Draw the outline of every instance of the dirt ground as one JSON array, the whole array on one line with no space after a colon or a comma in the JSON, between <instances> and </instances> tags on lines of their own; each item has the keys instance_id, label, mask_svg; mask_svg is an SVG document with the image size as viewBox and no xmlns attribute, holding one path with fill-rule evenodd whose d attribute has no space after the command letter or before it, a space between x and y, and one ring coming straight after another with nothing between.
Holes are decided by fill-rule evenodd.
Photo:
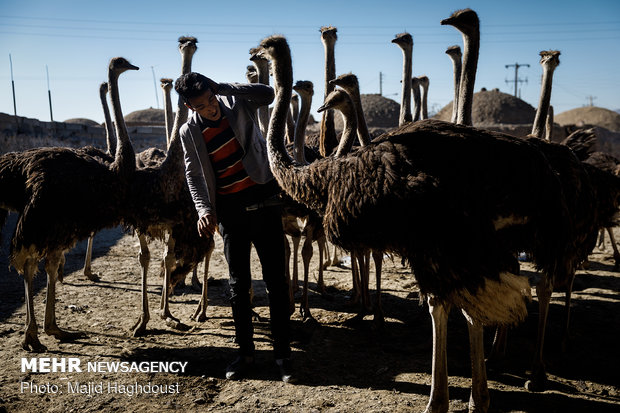
<instances>
[{"instance_id":1,"label":"dirt ground","mask_svg":"<svg viewBox=\"0 0 620 413\"><path fill-rule=\"evenodd\" d=\"M43 272L36 277L35 306L41 341L49 350L36 355L22 350L21 343L26 315L22 278L7 267L8 242L16 221L12 214L3 228L0 263L0 412L148 412L172 410L230 412L422 412L429 400L432 347L431 325L427 307L419 304L417 285L409 270L400 266L400 259L384 260L383 301L387 322L383 330L374 330L371 315L357 325L346 323L357 311L347 303L351 287L350 269L331 267L325 271L328 297L316 293L317 252L312 262L310 304L316 323L303 323L297 310L292 317L294 366L300 383L287 385L278 380L273 366L269 334L267 301L257 258L252 256L256 310L265 320L256 322L257 368L247 379L232 382L224 379L225 366L235 357L236 349L227 288L227 269L219 236L210 269L208 320L200 324L189 319L198 303L199 294L188 285L171 298L171 312L191 327L190 331L174 331L158 315L161 286L158 270L162 244L153 242L148 291L151 313L147 336L135 339L129 332L140 313L140 272L137 259L138 239L115 228L95 235L93 270L102 274L100 283L91 282L81 274L86 242L81 243L67 255L65 283L58 285L56 310L60 327L86 332L87 337L73 342L60 342L42 332L46 280ZM510 331L506 361L488 366L491 412L620 412L620 361L617 330L620 326L620 275L614 271L609 241L605 251L595 250L589 270L579 271L572 306L571 342L565 352L560 351L563 314L563 293L554 293L550 311L546 350L549 389L541 393L529 393L523 387L533 351L538 314L535 290L527 321ZM21 359L33 357L79 358L83 367L89 362L186 362L185 373L79 372L35 373L21 371ZM451 413L467 411L470 377L467 331L463 317L455 310L450 317L448 359ZM102 385L102 391L90 394L70 392L68 385L83 384ZM175 393L126 393L137 385L169 390ZM526 262L522 268L535 283L537 276ZM494 331L484 332L488 350Z\"/></svg>"}]
</instances>

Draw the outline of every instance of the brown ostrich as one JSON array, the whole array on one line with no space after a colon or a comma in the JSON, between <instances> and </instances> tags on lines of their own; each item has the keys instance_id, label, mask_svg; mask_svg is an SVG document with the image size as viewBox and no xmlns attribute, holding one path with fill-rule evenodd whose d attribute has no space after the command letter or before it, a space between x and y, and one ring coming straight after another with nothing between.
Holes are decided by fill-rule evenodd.
<instances>
[{"instance_id":1,"label":"brown ostrich","mask_svg":"<svg viewBox=\"0 0 620 413\"><path fill-rule=\"evenodd\" d=\"M462 68L462 60L461 62L462 54L461 49L459 45L454 45L447 48L446 52L452 61L453 67L454 81L453 79L454 87L454 95L452 111L452 116L451 120L453 123L457 123L458 111L459 93L461 72Z\"/></svg>"},{"instance_id":2,"label":"brown ostrich","mask_svg":"<svg viewBox=\"0 0 620 413\"><path fill-rule=\"evenodd\" d=\"M169 78L160 78L160 85L162 89L163 94L164 108L165 119L166 137L166 147L170 146L170 139L172 132L173 123L174 121L171 96L171 90L173 86L173 80Z\"/></svg>"},{"instance_id":3,"label":"brown ostrich","mask_svg":"<svg viewBox=\"0 0 620 413\"><path fill-rule=\"evenodd\" d=\"M337 28L332 26L325 26L320 28L322 42L324 47L325 57L325 85L324 100L335 87L328 82L336 77L335 56L335 44L337 40ZM319 144L319 152L322 157L330 155L334 149L338 146L338 142L335 129L333 111L329 110L322 114L320 129Z\"/></svg>"},{"instance_id":4,"label":"brown ostrich","mask_svg":"<svg viewBox=\"0 0 620 413\"><path fill-rule=\"evenodd\" d=\"M417 121L421 119L421 102L420 85L419 80L416 76L411 79L411 89L414 108L413 109L413 121Z\"/></svg>"},{"instance_id":5,"label":"brown ostrich","mask_svg":"<svg viewBox=\"0 0 620 413\"><path fill-rule=\"evenodd\" d=\"M106 138L107 149L106 153L101 155L104 161L109 163L113 162L114 157L116 150L116 139L107 101L108 83L104 81L100 86L99 91L100 99L104 113ZM94 234L88 237L83 274L92 281L97 281L100 279L100 275L92 272L92 253L94 238ZM62 281L62 278L59 273L59 280ZM98 156L94 153L90 154L94 156Z\"/></svg>"},{"instance_id":6,"label":"brown ostrich","mask_svg":"<svg viewBox=\"0 0 620 413\"><path fill-rule=\"evenodd\" d=\"M452 25L461 32L464 44L462 62L462 68L458 85L458 99L452 104L457 104L457 124L472 125L472 116L473 94L478 60L480 41L479 20L477 15L472 9L465 9L456 12L448 18L441 21L441 25ZM456 75L456 66L455 68L455 77Z\"/></svg>"},{"instance_id":7,"label":"brown ostrich","mask_svg":"<svg viewBox=\"0 0 620 413\"><path fill-rule=\"evenodd\" d=\"M344 89L350 99L351 103L343 96L336 95L324 103L323 107L330 106L342 112L345 124L352 125L356 132L361 147L368 145L371 141L362 107L357 76L350 73L338 76L332 83ZM352 266L353 286L359 285L363 291L354 291L355 297L359 294L362 302L361 310L354 320L362 319L370 305L368 286L370 276L369 271L370 257L371 253L375 264L376 296L374 310L374 321L377 326L381 326L385 323L381 303L381 276L383 251L357 251L352 255L352 259L358 262L358 266ZM347 137L345 142L349 140Z\"/></svg>"},{"instance_id":8,"label":"brown ostrich","mask_svg":"<svg viewBox=\"0 0 620 413\"><path fill-rule=\"evenodd\" d=\"M428 100L429 78L424 75L422 76L418 76L417 78L419 82L421 90L421 119L428 119Z\"/></svg>"},{"instance_id":9,"label":"brown ostrich","mask_svg":"<svg viewBox=\"0 0 620 413\"><path fill-rule=\"evenodd\" d=\"M127 134L117 121L117 148L114 161L108 165L83 152L64 148L41 148L18 153L10 153L0 157L0 207L4 210L13 210L19 213L18 223L12 239L10 251L10 264L24 277L27 313L23 349L31 351L46 351L38 337L38 329L35 317L32 292L32 281L41 258L46 260L47 288L44 329L47 334L63 340L75 339L83 334L62 330L57 326L55 315L55 287L58 269L63 260L63 255L81 239L85 239L98 230L119 225L122 220L122 212L127 207L128 194L135 170L135 155ZM122 112L118 102L118 76L125 71L138 69L121 56L110 60L108 72L110 93L117 100L113 105L115 119L122 119ZM91 214L92 205L97 205L97 214Z\"/></svg>"},{"instance_id":10,"label":"brown ostrich","mask_svg":"<svg viewBox=\"0 0 620 413\"><path fill-rule=\"evenodd\" d=\"M482 346L482 325L511 324L521 321L526 313L524 297L529 295L528 278L511 273L515 263L514 251L529 246L539 266L546 271L554 271L563 265L558 260L569 247L570 221L556 174L540 151L529 143L507 135L433 120L410 123L349 155L339 158L325 158L304 166L294 164L285 150L283 136L292 85L292 71L289 48L283 36L271 36L260 43L272 59L278 91L267 137L269 160L276 179L291 197L321 214L329 240L346 249L367 248L399 253L411 263L422 293L428 300L434 327L433 377L428 411L447 411L448 405L446 358L446 332L447 308L451 305L462 309L468 319L472 361L472 409L487 410L489 402ZM449 230L457 235L457 239L445 239L441 234ZM465 249L461 245L476 245L476 249Z\"/></svg>"},{"instance_id":11,"label":"brown ostrich","mask_svg":"<svg viewBox=\"0 0 620 413\"><path fill-rule=\"evenodd\" d=\"M403 55L403 70L402 81L401 102L401 106L399 118L399 126L412 121L411 108L411 96L412 60L413 37L408 33L401 33L396 35L392 42L401 48Z\"/></svg>"},{"instance_id":12,"label":"brown ostrich","mask_svg":"<svg viewBox=\"0 0 620 413\"><path fill-rule=\"evenodd\" d=\"M138 168L131 184L130 208L124 219L126 224L135 229L140 241L140 252L139 259L142 269L142 313L133 330L134 337L146 333L146 326L150 318L146 291L149 260L148 239L161 239L166 243L164 261L164 276L161 306L161 318L165 319L169 325L175 328L186 329L185 325L170 314L168 298L172 287L207 256L211 254L214 245L213 240L200 237L193 223L198 221L198 217L184 175L184 157L179 135L180 126L186 121L188 110L179 99L168 149L164 160L151 162ZM182 58L182 73L189 73L191 69L191 61L196 49L197 40L193 37L180 37L179 48ZM206 297L207 285L204 281L208 276L208 269L205 265L202 297L194 316L201 320L206 319L207 298Z\"/></svg>"}]
</instances>

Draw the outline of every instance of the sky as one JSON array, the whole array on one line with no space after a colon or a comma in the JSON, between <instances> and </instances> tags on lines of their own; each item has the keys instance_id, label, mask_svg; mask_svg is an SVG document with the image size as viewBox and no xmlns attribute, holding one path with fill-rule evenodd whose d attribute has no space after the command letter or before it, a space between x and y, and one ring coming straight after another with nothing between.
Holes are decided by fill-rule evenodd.
<instances>
[{"instance_id":1,"label":"sky","mask_svg":"<svg viewBox=\"0 0 620 413\"><path fill-rule=\"evenodd\" d=\"M451 45L462 45L461 33L451 26L441 26L440 21L459 9L470 7L477 12L481 23L481 44L475 90L497 88L506 93L514 94L514 68L505 65L520 64L518 90L520 97L534 107L538 105L542 69L539 63L539 51L552 49L561 51L560 64L555 71L551 103L557 113L591 104L613 110L620 110L620 0L423 1L414 0L300 1L132 1L0 0L0 96L0 113L14 114L13 85L17 115L47 121L86 118L102 123L104 118L98 93L100 83L107 80L107 67L111 57L122 56L141 69L123 73L118 83L124 115L147 108L164 108L159 79L163 77L176 79L179 75L181 59L176 42L180 36L189 35L198 38L198 50L194 56L192 69L220 82L244 82L250 48L257 46L263 38L273 34L286 35L292 52L294 80L312 80L315 88L311 114L318 119L316 111L324 99L324 49L320 39L320 26L337 26L338 40L335 47L336 74L352 72L357 75L362 93L379 93L400 103L403 55L400 48L391 42L397 33L408 32L413 36L413 76L429 76L429 112L436 112L451 101L453 96L452 63L444 51Z\"/></svg>"}]
</instances>

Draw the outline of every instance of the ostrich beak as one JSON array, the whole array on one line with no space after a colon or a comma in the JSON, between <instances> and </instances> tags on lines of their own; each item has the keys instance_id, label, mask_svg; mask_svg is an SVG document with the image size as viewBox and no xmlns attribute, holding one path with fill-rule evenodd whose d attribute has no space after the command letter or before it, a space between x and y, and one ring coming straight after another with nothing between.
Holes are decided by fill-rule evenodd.
<instances>
[{"instance_id":1,"label":"ostrich beak","mask_svg":"<svg viewBox=\"0 0 620 413\"><path fill-rule=\"evenodd\" d=\"M320 113L326 110L330 109L330 107L326 104L324 104L318 108L317 111L318 112Z\"/></svg>"},{"instance_id":2,"label":"ostrich beak","mask_svg":"<svg viewBox=\"0 0 620 413\"><path fill-rule=\"evenodd\" d=\"M448 18L441 20L440 24L443 25L452 25L453 21L453 19L451 18Z\"/></svg>"}]
</instances>

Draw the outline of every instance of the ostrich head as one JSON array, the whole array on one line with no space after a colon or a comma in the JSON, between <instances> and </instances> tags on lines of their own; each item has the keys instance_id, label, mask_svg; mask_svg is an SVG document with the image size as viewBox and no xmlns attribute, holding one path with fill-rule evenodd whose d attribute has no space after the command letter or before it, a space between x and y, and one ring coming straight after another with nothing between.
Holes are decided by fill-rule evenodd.
<instances>
[{"instance_id":1,"label":"ostrich head","mask_svg":"<svg viewBox=\"0 0 620 413\"><path fill-rule=\"evenodd\" d=\"M469 8L456 11L448 18L441 21L441 25L451 25L460 31L464 33L468 33L470 34L479 31L479 20L476 12Z\"/></svg>"},{"instance_id":2,"label":"ostrich head","mask_svg":"<svg viewBox=\"0 0 620 413\"><path fill-rule=\"evenodd\" d=\"M248 65L246 68L246 73L245 75L248 82L253 83L257 83L258 81L258 75L256 67L253 65Z\"/></svg>"},{"instance_id":3,"label":"ostrich head","mask_svg":"<svg viewBox=\"0 0 620 413\"><path fill-rule=\"evenodd\" d=\"M109 90L108 83L106 82L102 82L100 86L100 95L104 95L107 94L108 90Z\"/></svg>"},{"instance_id":4,"label":"ostrich head","mask_svg":"<svg viewBox=\"0 0 620 413\"><path fill-rule=\"evenodd\" d=\"M324 26L320 28L322 42L323 41L327 43L335 43L337 39L337 28L332 26Z\"/></svg>"},{"instance_id":5,"label":"ostrich head","mask_svg":"<svg viewBox=\"0 0 620 413\"><path fill-rule=\"evenodd\" d=\"M128 70L139 70L139 67L132 65L129 61L122 57L115 57L110 60L109 70L118 76L122 73Z\"/></svg>"},{"instance_id":6,"label":"ostrich head","mask_svg":"<svg viewBox=\"0 0 620 413\"><path fill-rule=\"evenodd\" d=\"M319 113L329 109L337 109L343 112L351 112L353 109L353 104L348 94L342 89L336 89L330 93L325 100L322 106L320 106L317 110Z\"/></svg>"},{"instance_id":7,"label":"ostrich head","mask_svg":"<svg viewBox=\"0 0 620 413\"><path fill-rule=\"evenodd\" d=\"M418 76L417 78L419 82L420 86L424 87L428 87L429 83L429 79L427 76L423 75L424 76Z\"/></svg>"},{"instance_id":8,"label":"ostrich head","mask_svg":"<svg viewBox=\"0 0 620 413\"><path fill-rule=\"evenodd\" d=\"M280 35L273 35L262 40L260 44L260 49L269 56L273 59L284 59L288 57L290 60L290 50L287 42L284 36Z\"/></svg>"},{"instance_id":9,"label":"ostrich head","mask_svg":"<svg viewBox=\"0 0 620 413\"><path fill-rule=\"evenodd\" d=\"M411 35L411 34L405 32L395 35L395 37L391 42L396 44L404 50L410 48L412 48L413 44L413 39Z\"/></svg>"},{"instance_id":10,"label":"ostrich head","mask_svg":"<svg viewBox=\"0 0 620 413\"><path fill-rule=\"evenodd\" d=\"M313 83L310 81L297 81L293 87L293 91L294 89L299 95L305 94L309 96L313 96Z\"/></svg>"},{"instance_id":11,"label":"ostrich head","mask_svg":"<svg viewBox=\"0 0 620 413\"><path fill-rule=\"evenodd\" d=\"M540 60L540 64L548 69L553 70L560 64L559 58L560 52L553 50L549 50L547 51L541 51L540 54L541 59Z\"/></svg>"},{"instance_id":12,"label":"ostrich head","mask_svg":"<svg viewBox=\"0 0 620 413\"><path fill-rule=\"evenodd\" d=\"M266 61L268 60L263 51L261 48L252 48L249 50L250 56L249 60L254 62L261 61Z\"/></svg>"},{"instance_id":13,"label":"ostrich head","mask_svg":"<svg viewBox=\"0 0 620 413\"><path fill-rule=\"evenodd\" d=\"M160 81L160 85L162 88L163 89L167 91L171 90L173 86L173 79L167 78L161 78Z\"/></svg>"},{"instance_id":14,"label":"ostrich head","mask_svg":"<svg viewBox=\"0 0 620 413\"><path fill-rule=\"evenodd\" d=\"M462 58L462 54L460 46L456 45L455 45L448 47L445 53L449 55L451 58L460 60Z\"/></svg>"},{"instance_id":15,"label":"ostrich head","mask_svg":"<svg viewBox=\"0 0 620 413\"><path fill-rule=\"evenodd\" d=\"M178 38L179 45L179 49L181 53L187 53L189 58L193 55L197 49L197 45L198 40L194 37L188 36L183 36Z\"/></svg>"},{"instance_id":16,"label":"ostrich head","mask_svg":"<svg viewBox=\"0 0 620 413\"><path fill-rule=\"evenodd\" d=\"M351 73L346 73L348 74L343 74L334 79L330 80L330 83L336 86L342 87L344 89L350 91L350 90L359 89L359 85L357 76Z\"/></svg>"}]
</instances>

